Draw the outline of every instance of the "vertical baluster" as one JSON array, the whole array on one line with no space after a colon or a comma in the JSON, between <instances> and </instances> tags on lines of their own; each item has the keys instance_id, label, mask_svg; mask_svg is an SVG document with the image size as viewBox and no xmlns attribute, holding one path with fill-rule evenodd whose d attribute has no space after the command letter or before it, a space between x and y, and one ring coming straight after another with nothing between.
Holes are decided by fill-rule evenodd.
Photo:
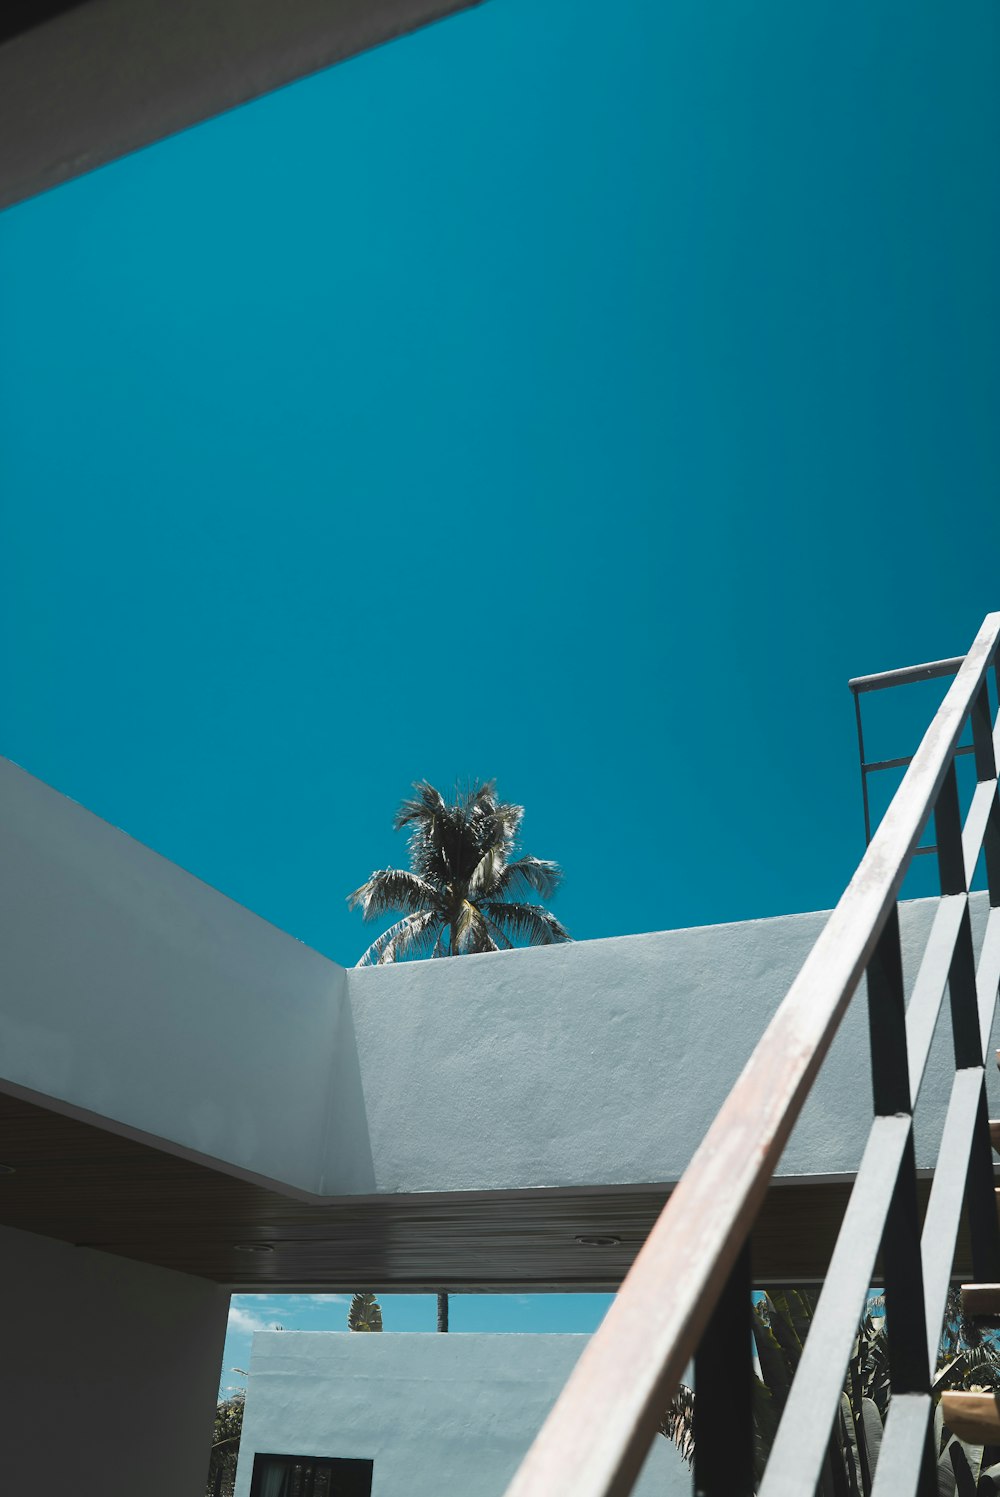
<instances>
[{"instance_id":1,"label":"vertical baluster","mask_svg":"<svg viewBox=\"0 0 1000 1497\"><path fill-rule=\"evenodd\" d=\"M890 1385L892 1394L928 1393L930 1385L930 1370L927 1353L925 1300L920 1240L920 1218L916 1188L915 1155L911 1130L887 1216L882 1246L890 1361Z\"/></svg>"},{"instance_id":2,"label":"vertical baluster","mask_svg":"<svg viewBox=\"0 0 1000 1497\"><path fill-rule=\"evenodd\" d=\"M970 1231L973 1277L976 1283L1000 1283L1000 1227L998 1223L992 1143L990 1137L984 1073L969 1159L966 1189L966 1206Z\"/></svg>"},{"instance_id":3,"label":"vertical baluster","mask_svg":"<svg viewBox=\"0 0 1000 1497\"><path fill-rule=\"evenodd\" d=\"M890 1201L882 1241L883 1277L885 1291L892 1395L929 1394L930 1377L925 1328L926 1312L920 1240L920 1219L916 1186L916 1167L912 1124ZM868 992L874 1110L876 1115L911 1114L905 1020L905 999L898 909L896 905L886 923L868 967ZM922 1497L926 1489L928 1466L925 1452L917 1487Z\"/></svg>"},{"instance_id":4,"label":"vertical baluster","mask_svg":"<svg viewBox=\"0 0 1000 1497\"><path fill-rule=\"evenodd\" d=\"M955 759L952 758L938 794L934 812L935 835L941 894L945 896L965 894L967 890L962 842L962 826Z\"/></svg>"},{"instance_id":5,"label":"vertical baluster","mask_svg":"<svg viewBox=\"0 0 1000 1497\"><path fill-rule=\"evenodd\" d=\"M997 769L994 750L992 717L987 674L973 701L970 717L971 721L977 782L981 783L996 778Z\"/></svg>"},{"instance_id":6,"label":"vertical baluster","mask_svg":"<svg viewBox=\"0 0 1000 1497\"><path fill-rule=\"evenodd\" d=\"M911 1111L908 1061L906 1043L905 1010L898 905L893 905L867 968L868 1010L874 1112L876 1116L891 1116Z\"/></svg>"},{"instance_id":7,"label":"vertical baluster","mask_svg":"<svg viewBox=\"0 0 1000 1497\"><path fill-rule=\"evenodd\" d=\"M971 1143L966 1180L966 1208L969 1222L974 1280L980 1283L1000 1282L1000 1227L997 1219L993 1158L983 1071L983 1084ZM966 905L956 942L949 973L949 991L956 1070L983 1068L983 1058L977 983L970 914ZM954 759L939 794L935 817L942 894L966 894L960 808ZM972 716L978 781L995 776L988 694L985 681L975 700ZM997 809L995 804L990 824L997 825Z\"/></svg>"},{"instance_id":8,"label":"vertical baluster","mask_svg":"<svg viewBox=\"0 0 1000 1497\"><path fill-rule=\"evenodd\" d=\"M977 781L981 783L997 779L997 767L987 675L975 699L971 714ZM985 832L983 844L991 908L1000 906L1000 805L995 794Z\"/></svg>"},{"instance_id":9,"label":"vertical baluster","mask_svg":"<svg viewBox=\"0 0 1000 1497\"><path fill-rule=\"evenodd\" d=\"M917 1488L917 1497L940 1497L940 1491L937 1466L938 1462L934 1420L933 1416L929 1418L923 1447L922 1458Z\"/></svg>"},{"instance_id":10,"label":"vertical baluster","mask_svg":"<svg viewBox=\"0 0 1000 1497\"><path fill-rule=\"evenodd\" d=\"M752 1329L752 1286L750 1248L746 1242L735 1263L699 1345L695 1360L695 1448L694 1489L697 1497L750 1497L754 1489L753 1456L753 1383L751 1359Z\"/></svg>"}]
</instances>

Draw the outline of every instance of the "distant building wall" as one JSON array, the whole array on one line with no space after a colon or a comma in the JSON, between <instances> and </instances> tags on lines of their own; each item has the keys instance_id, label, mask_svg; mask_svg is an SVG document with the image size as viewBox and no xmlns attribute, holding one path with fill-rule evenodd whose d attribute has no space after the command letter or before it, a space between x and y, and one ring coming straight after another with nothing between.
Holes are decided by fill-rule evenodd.
<instances>
[{"instance_id":1,"label":"distant building wall","mask_svg":"<svg viewBox=\"0 0 1000 1497\"><path fill-rule=\"evenodd\" d=\"M247 1401L235 1497L249 1497L254 1453L373 1459L372 1497L501 1497L589 1338L570 1335L261 1333L254 1337ZM641 1497L689 1497L691 1480L687 1465L659 1435L635 1492Z\"/></svg>"},{"instance_id":2,"label":"distant building wall","mask_svg":"<svg viewBox=\"0 0 1000 1497\"><path fill-rule=\"evenodd\" d=\"M0 1457L2 1490L13 1495L58 1490L82 1497L204 1497L229 1297L213 1283L0 1227Z\"/></svg>"}]
</instances>

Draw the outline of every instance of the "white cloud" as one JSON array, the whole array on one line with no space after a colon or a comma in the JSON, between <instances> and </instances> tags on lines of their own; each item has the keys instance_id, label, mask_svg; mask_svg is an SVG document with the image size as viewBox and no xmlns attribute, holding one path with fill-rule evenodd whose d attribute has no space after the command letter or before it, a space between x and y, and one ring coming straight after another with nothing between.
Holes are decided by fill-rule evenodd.
<instances>
[{"instance_id":1,"label":"white cloud","mask_svg":"<svg viewBox=\"0 0 1000 1497\"><path fill-rule=\"evenodd\" d=\"M233 1303L259 1310L268 1309L277 1314L291 1314L307 1309L313 1304L348 1304L349 1296L331 1293L265 1294L244 1293L232 1295Z\"/></svg>"},{"instance_id":2,"label":"white cloud","mask_svg":"<svg viewBox=\"0 0 1000 1497\"><path fill-rule=\"evenodd\" d=\"M338 1294L292 1294L284 1295L243 1293L232 1295L228 1324L230 1332L238 1334L251 1334L257 1331L272 1330L277 1326L298 1322L320 1312L322 1307L346 1305L349 1297Z\"/></svg>"},{"instance_id":3,"label":"white cloud","mask_svg":"<svg viewBox=\"0 0 1000 1497\"><path fill-rule=\"evenodd\" d=\"M248 1334L259 1331L274 1330L276 1322L266 1321L259 1315L233 1302L230 1306L228 1321L228 1329L233 1332Z\"/></svg>"}]
</instances>

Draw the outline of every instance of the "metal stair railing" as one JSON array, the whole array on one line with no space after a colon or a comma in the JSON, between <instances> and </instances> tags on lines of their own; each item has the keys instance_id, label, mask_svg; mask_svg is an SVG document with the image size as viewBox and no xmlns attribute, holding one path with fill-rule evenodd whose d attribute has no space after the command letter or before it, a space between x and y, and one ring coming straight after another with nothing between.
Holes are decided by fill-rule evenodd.
<instances>
[{"instance_id":1,"label":"metal stair railing","mask_svg":"<svg viewBox=\"0 0 1000 1497\"><path fill-rule=\"evenodd\" d=\"M873 1484L873 1496L937 1493L930 1388L963 1204L967 1204L974 1274L977 1280L1000 1282L1000 1244L983 1068L1000 982L1000 805L997 794L1000 723L992 724L987 672L998 656L1000 612L987 616L847 889L677 1186L512 1483L506 1497L622 1497L632 1491L662 1416L690 1360L695 1357L696 1415L695 1489L709 1497L743 1497L753 1491L750 1232L780 1156L862 975L867 974L874 1118L811 1327L760 1486L761 1497L800 1497L813 1492L823 1468L854 1339L881 1246L889 1329L891 1401ZM949 990L955 1053L954 1080L924 1225L919 1220L912 1117L945 989ZM897 898L930 816L934 817L942 893L907 1006L905 1002ZM977 965L967 895L981 850L985 849L990 912ZM960 736L971 717L977 786L962 826L955 761Z\"/></svg>"}]
</instances>

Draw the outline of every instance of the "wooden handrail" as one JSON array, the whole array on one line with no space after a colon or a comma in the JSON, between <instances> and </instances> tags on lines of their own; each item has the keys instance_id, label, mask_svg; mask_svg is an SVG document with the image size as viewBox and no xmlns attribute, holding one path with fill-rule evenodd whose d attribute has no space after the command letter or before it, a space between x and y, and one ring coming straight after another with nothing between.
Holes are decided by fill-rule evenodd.
<instances>
[{"instance_id":1,"label":"wooden handrail","mask_svg":"<svg viewBox=\"0 0 1000 1497\"><path fill-rule=\"evenodd\" d=\"M1000 612L987 616L851 881L644 1244L602 1324L590 1342L509 1488L506 1497L625 1497L639 1474L662 1414L673 1395L752 1226L786 1142L893 906L1000 638Z\"/></svg>"}]
</instances>

